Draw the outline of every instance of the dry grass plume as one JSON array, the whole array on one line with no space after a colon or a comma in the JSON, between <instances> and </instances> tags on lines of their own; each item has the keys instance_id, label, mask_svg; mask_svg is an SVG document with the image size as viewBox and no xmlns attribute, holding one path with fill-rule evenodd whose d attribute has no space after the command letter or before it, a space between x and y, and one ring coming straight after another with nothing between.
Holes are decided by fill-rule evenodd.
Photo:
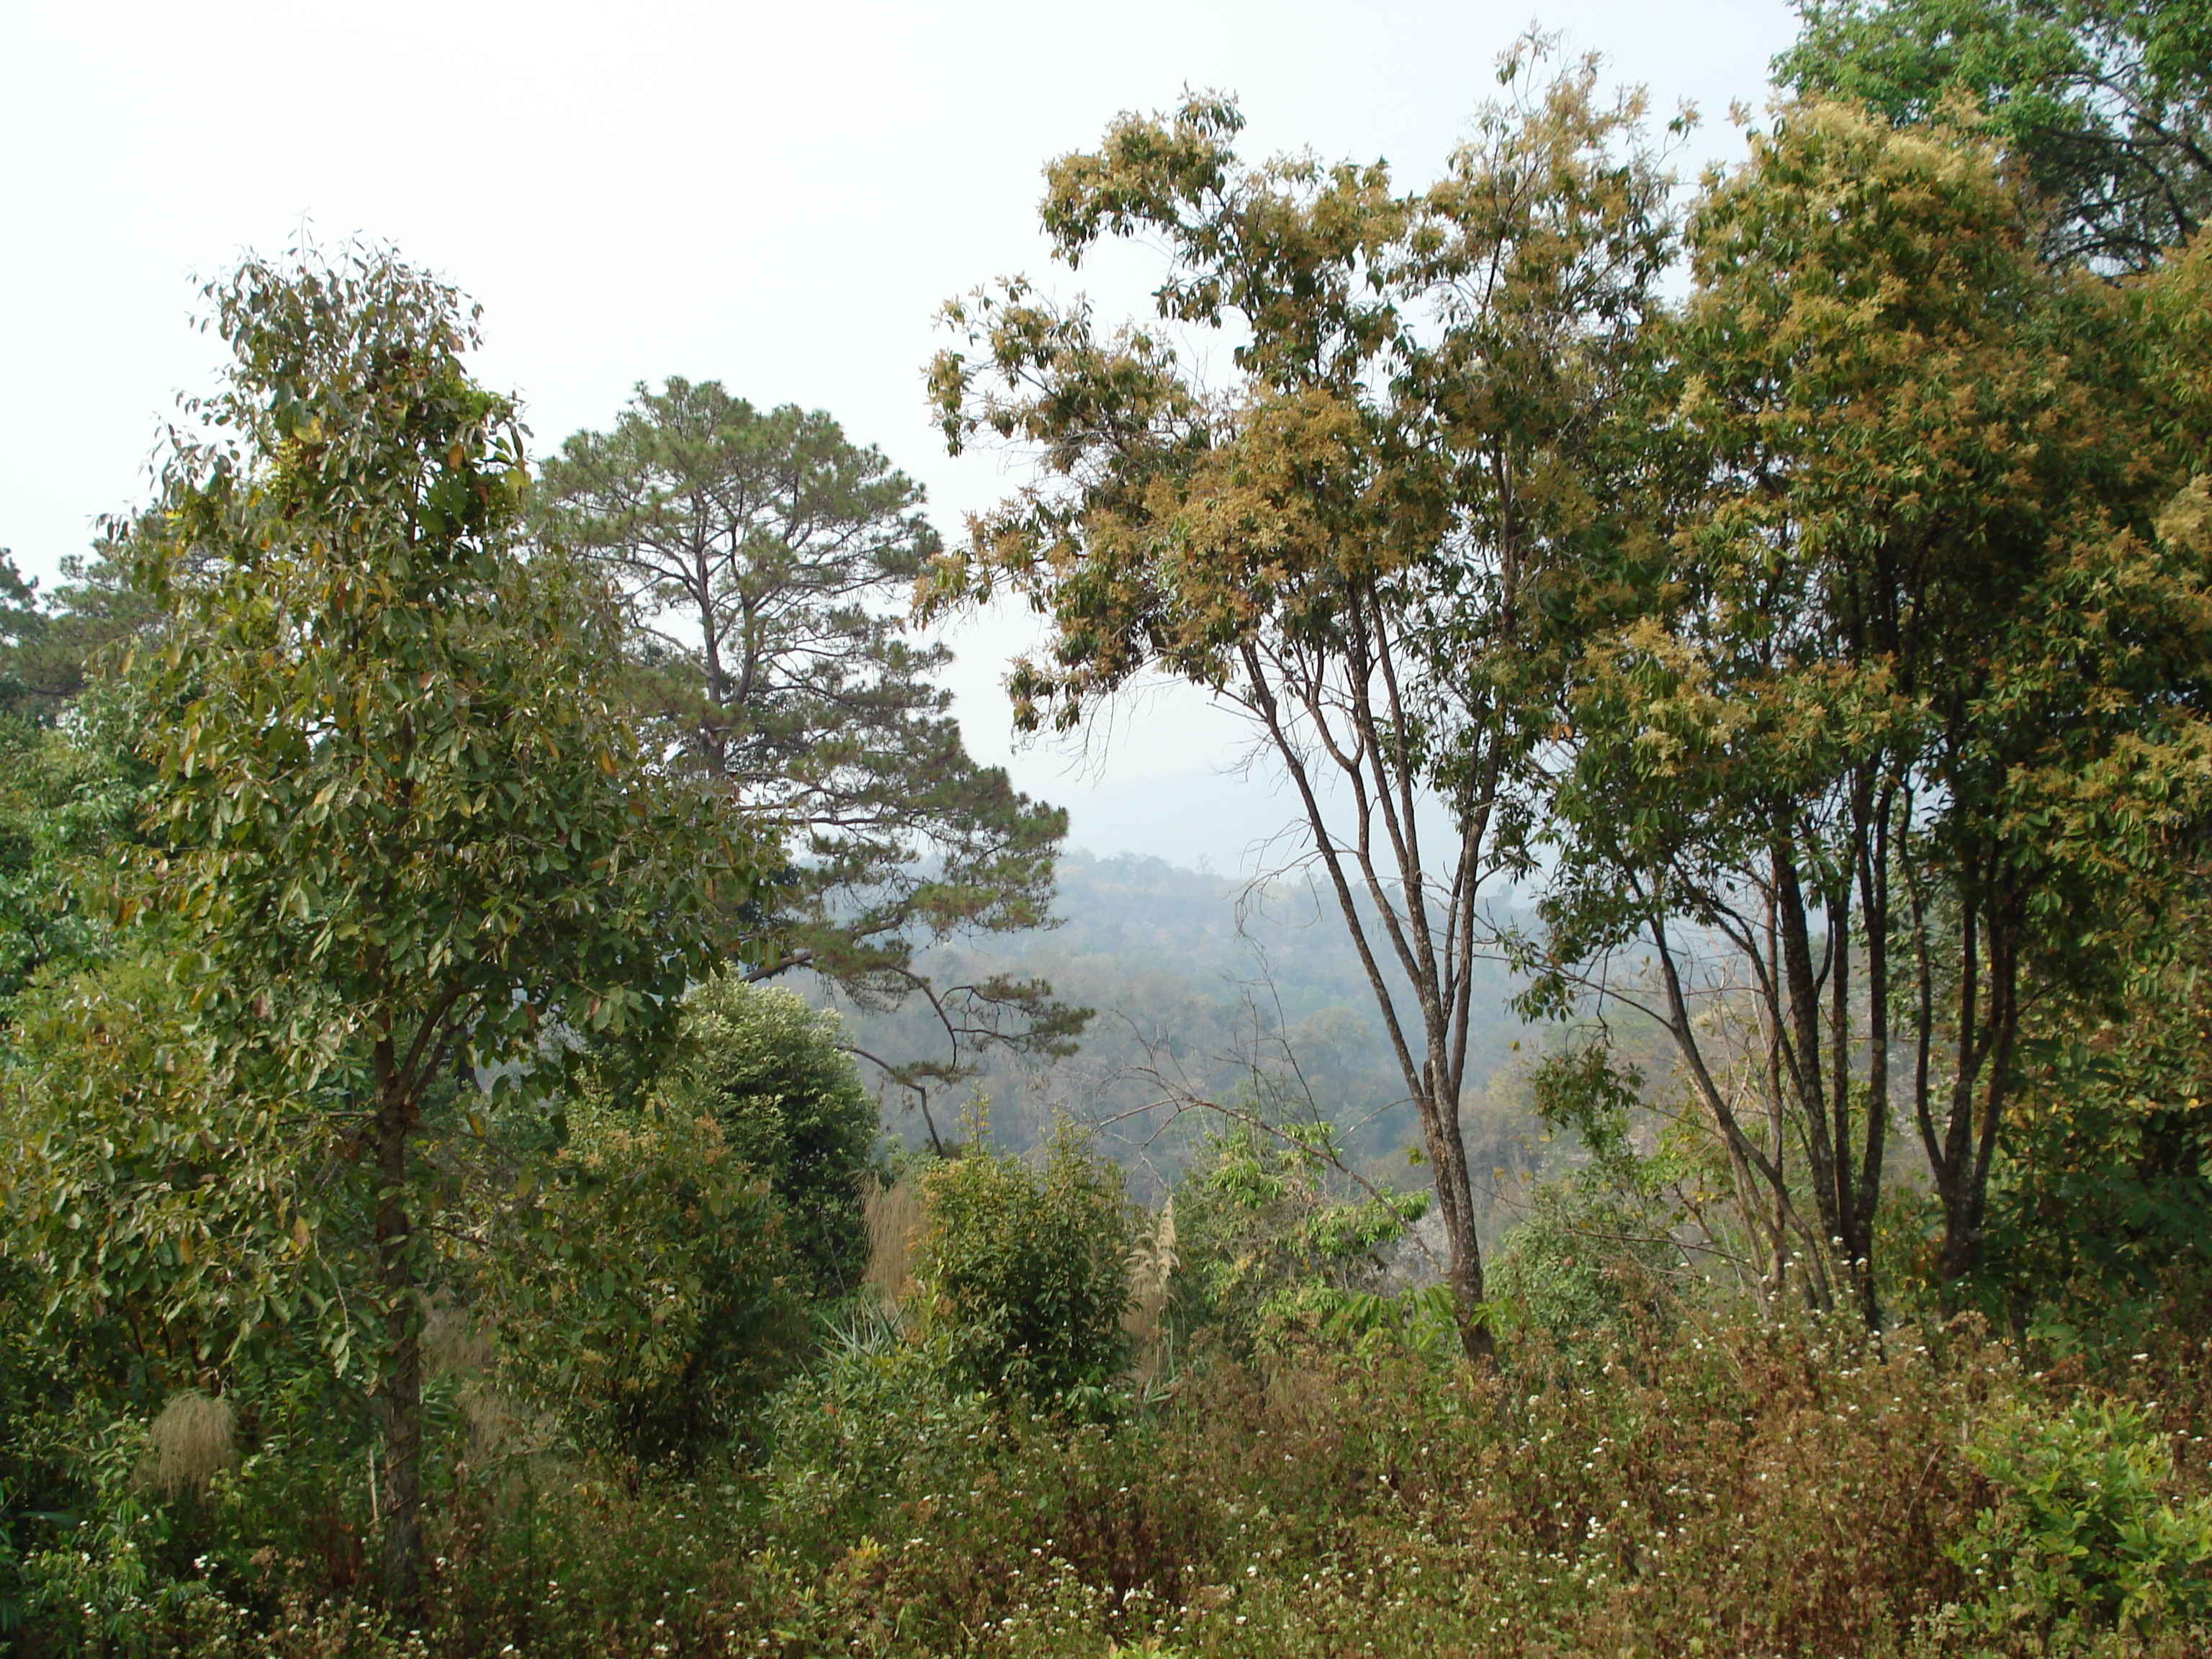
<instances>
[{"instance_id":1,"label":"dry grass plume","mask_svg":"<svg viewBox=\"0 0 2212 1659\"><path fill-rule=\"evenodd\" d=\"M863 1192L862 1206L869 1252L864 1282L887 1304L895 1303L912 1286L911 1263L915 1239L925 1218L925 1202L917 1183L908 1176L887 1188L871 1182Z\"/></svg>"},{"instance_id":2,"label":"dry grass plume","mask_svg":"<svg viewBox=\"0 0 2212 1659\"><path fill-rule=\"evenodd\" d=\"M1124 1329L1132 1340L1132 1370L1139 1385L1151 1382L1166 1359L1164 1316L1173 1272L1177 1265L1173 1198L1166 1200L1154 1226L1141 1237L1128 1257L1130 1306L1124 1318Z\"/></svg>"},{"instance_id":3,"label":"dry grass plume","mask_svg":"<svg viewBox=\"0 0 2212 1659\"><path fill-rule=\"evenodd\" d=\"M166 1496L204 1495L214 1477L234 1465L235 1413L228 1401L195 1389L173 1395L150 1425L151 1451L146 1474L149 1485Z\"/></svg>"}]
</instances>

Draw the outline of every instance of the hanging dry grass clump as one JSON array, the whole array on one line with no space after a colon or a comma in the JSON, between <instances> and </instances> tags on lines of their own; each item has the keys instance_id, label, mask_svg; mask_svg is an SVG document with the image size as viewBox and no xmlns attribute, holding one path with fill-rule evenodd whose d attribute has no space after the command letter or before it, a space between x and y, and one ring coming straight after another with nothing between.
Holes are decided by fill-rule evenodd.
<instances>
[{"instance_id":1,"label":"hanging dry grass clump","mask_svg":"<svg viewBox=\"0 0 2212 1659\"><path fill-rule=\"evenodd\" d=\"M432 1376L451 1376L459 1382L453 1401L470 1434L468 1462L480 1468L532 1443L509 1399L493 1384L497 1358L490 1338L465 1308L439 1303L426 1314L422 1339L425 1364Z\"/></svg>"},{"instance_id":2,"label":"hanging dry grass clump","mask_svg":"<svg viewBox=\"0 0 2212 1659\"><path fill-rule=\"evenodd\" d=\"M870 1181L862 1194L862 1209L870 1255L863 1281L887 1304L896 1302L912 1286L911 1263L915 1238L925 1218L925 1203L917 1182L907 1176L887 1188Z\"/></svg>"},{"instance_id":3,"label":"hanging dry grass clump","mask_svg":"<svg viewBox=\"0 0 2212 1659\"><path fill-rule=\"evenodd\" d=\"M1131 1302L1122 1324L1132 1342L1132 1371L1139 1384L1148 1384L1161 1369L1165 1358L1164 1314L1173 1272L1177 1265L1172 1196L1165 1201L1155 1227L1139 1239L1128 1257Z\"/></svg>"},{"instance_id":4,"label":"hanging dry grass clump","mask_svg":"<svg viewBox=\"0 0 2212 1659\"><path fill-rule=\"evenodd\" d=\"M424 1362L430 1374L470 1379L489 1375L495 1362L492 1345L466 1310L441 1303L432 1306L426 1314L421 1339Z\"/></svg>"},{"instance_id":5,"label":"hanging dry grass clump","mask_svg":"<svg viewBox=\"0 0 2212 1659\"><path fill-rule=\"evenodd\" d=\"M228 1401L191 1389L171 1398L150 1425L151 1454L145 1478L153 1487L165 1495L204 1495L214 1476L231 1467L235 1459L234 1440L235 1413Z\"/></svg>"}]
</instances>

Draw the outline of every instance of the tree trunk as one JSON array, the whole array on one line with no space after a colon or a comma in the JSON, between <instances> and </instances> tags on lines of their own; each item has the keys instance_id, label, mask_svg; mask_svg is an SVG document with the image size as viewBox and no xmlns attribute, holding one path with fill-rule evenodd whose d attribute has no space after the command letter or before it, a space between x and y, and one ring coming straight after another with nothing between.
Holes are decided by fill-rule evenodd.
<instances>
[{"instance_id":1,"label":"tree trunk","mask_svg":"<svg viewBox=\"0 0 2212 1659\"><path fill-rule=\"evenodd\" d=\"M1841 1112L1832 1121L1826 1083L1820 987L1813 959L1807 897L1796 867L1795 846L1778 837L1769 852L1771 890L1782 955L1778 978L1782 990L1775 1013L1783 1040L1784 1071L1802 1113L1809 1182L1821 1234L1813 1247L1828 1263L1824 1276L1841 1283L1850 1283L1851 1269L1838 1195L1849 1181L1838 1175L1838 1161L1848 1162L1850 1149L1834 1143L1838 1129L1848 1133L1848 1122ZM1832 951L1839 943L1831 935L1829 947ZM1832 1293L1822 1294L1824 1306L1832 1300Z\"/></svg>"},{"instance_id":2,"label":"tree trunk","mask_svg":"<svg viewBox=\"0 0 2212 1659\"><path fill-rule=\"evenodd\" d=\"M1662 1027L1670 1034L1695 1092L1730 1155L1732 1166L1753 1171L1765 1185L1771 1206L1770 1275L1777 1290L1784 1284L1788 1237L1793 1234L1806 1245L1804 1289L1810 1306L1825 1309L1832 1301L1829 1264L1832 1259L1826 1236L1806 1221L1791 1198L1784 1176L1782 1102L1785 1013L1776 960L1774 906L1769 902L1767 926L1768 943L1760 1007L1768 1069L1769 1146L1764 1151L1750 1139L1707 1061L1661 914L1650 918L1650 939L1667 999ZM1748 1186L1739 1188L1739 1200L1749 1212L1757 1203Z\"/></svg>"},{"instance_id":3,"label":"tree trunk","mask_svg":"<svg viewBox=\"0 0 2212 1659\"><path fill-rule=\"evenodd\" d=\"M1471 1183L1455 1101L1438 1101L1432 1091L1419 1102L1419 1113L1447 1243L1447 1278L1453 1292L1455 1320L1463 1352L1469 1360L1486 1364L1494 1359L1497 1346L1485 1310L1485 1277L1474 1213Z\"/></svg>"},{"instance_id":4,"label":"tree trunk","mask_svg":"<svg viewBox=\"0 0 2212 1659\"><path fill-rule=\"evenodd\" d=\"M1981 1097L1978 1119L1953 1138L1967 1150L1947 1169L1941 1194L1944 1204L1945 1229L1939 1255L1940 1269L1947 1283L1956 1284L1978 1267L1984 1239L1991 1165L2008 1095L2019 1019L2016 936L1996 906L1989 908L1987 1012L1981 1042L1970 1056L1980 1074ZM1954 1112L1972 1113L1974 1109L1970 1088L1955 1092Z\"/></svg>"},{"instance_id":5,"label":"tree trunk","mask_svg":"<svg viewBox=\"0 0 2212 1659\"><path fill-rule=\"evenodd\" d=\"M1463 1074L1468 940L1462 931L1453 947L1437 950L1423 909L1428 885L1415 848L1411 769L1402 762L1395 777L1382 761L1384 743L1363 696L1358 696L1361 763L1332 743L1323 744L1360 804L1358 843L1343 848L1333 836L1302 747L1287 728L1273 680L1255 647L1241 648L1249 687L1245 706L1259 717L1297 792L1306 823L1419 1116L1447 1242L1447 1272L1462 1351L1472 1362L1490 1363L1497 1352L1483 1306L1485 1282L1459 1109L1459 1090ZM1344 855L1348 852L1396 962L1412 984L1414 1009L1421 1019L1419 1060L1359 908ZM1487 803L1463 810L1453 892L1460 908L1459 928L1470 927L1481 830L1488 811ZM1395 844L1401 894L1410 896L1399 915L1375 866L1364 764L1375 766L1375 799ZM1310 685L1297 694L1317 726L1327 726L1324 701ZM1349 674L1356 689L1363 684L1369 665L1354 652ZM1403 812L1392 818L1393 786L1403 793Z\"/></svg>"},{"instance_id":6,"label":"tree trunk","mask_svg":"<svg viewBox=\"0 0 2212 1659\"><path fill-rule=\"evenodd\" d=\"M2017 896L1978 892L1996 860L1987 856L1968 859L1958 879L1961 890L1954 1069L1949 1085L1946 1117L1939 1125L1930 1100L1927 1054L1935 1023L1929 982L1930 926L1916 897L1914 923L1920 960L1920 1056L1916 1109L1945 1223L1938 1253L1938 1268L1946 1283L1954 1284L1976 1268L1982 1248L1990 1171L2009 1090L2019 1020L2019 942L2022 900Z\"/></svg>"},{"instance_id":7,"label":"tree trunk","mask_svg":"<svg viewBox=\"0 0 2212 1659\"><path fill-rule=\"evenodd\" d=\"M376 1121L377 1160L380 1187L375 1212L380 1277L385 1307L386 1342L377 1381L376 1420L383 1441L381 1570L386 1606L402 1615L413 1612L420 1601L422 1410L421 1327L407 1197L408 1165L406 1137L414 1114L394 1075L392 1044L388 1037L377 1045L375 1064L380 1086Z\"/></svg>"},{"instance_id":8,"label":"tree trunk","mask_svg":"<svg viewBox=\"0 0 2212 1659\"><path fill-rule=\"evenodd\" d=\"M1894 785L1885 781L1878 790L1866 789L1861 797L1871 805L1871 823L1862 813L1856 849L1864 932L1863 951L1868 983L1867 1100L1864 1148L1852 1219L1858 1250L1870 1265L1862 1276L1862 1311L1870 1328L1880 1327L1879 1303L1871 1268L1875 1223L1881 1199L1891 1109L1891 981L1889 952L1892 936L1890 878L1891 827L1897 792Z\"/></svg>"}]
</instances>

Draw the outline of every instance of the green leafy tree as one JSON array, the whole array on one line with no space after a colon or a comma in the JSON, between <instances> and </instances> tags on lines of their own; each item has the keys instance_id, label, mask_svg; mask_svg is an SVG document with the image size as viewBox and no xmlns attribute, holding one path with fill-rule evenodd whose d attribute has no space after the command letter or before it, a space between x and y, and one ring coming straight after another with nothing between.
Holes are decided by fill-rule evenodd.
<instances>
[{"instance_id":1,"label":"green leafy tree","mask_svg":"<svg viewBox=\"0 0 2212 1659\"><path fill-rule=\"evenodd\" d=\"M129 586L128 553L112 534L103 538L92 561L64 560L68 582L43 602L0 551L0 1012L38 976L60 977L109 958L116 923L129 908L119 879L129 849L144 845L136 820L153 774L133 748L130 711L111 685L93 686L93 665L109 647L148 628L155 608Z\"/></svg>"},{"instance_id":2,"label":"green leafy tree","mask_svg":"<svg viewBox=\"0 0 2212 1659\"><path fill-rule=\"evenodd\" d=\"M171 1220L113 1231L84 1203L60 1221L94 1228L116 1249L70 1263L69 1294L96 1303L113 1274L154 1272L167 1231L189 1257L229 1249L246 1190L265 1188L256 1226L288 1232L298 1253L368 1258L344 1305L365 1337L383 1434L384 1573L388 1596L405 1607L418 1592L422 1428L422 1293L434 1242L454 1235L431 1174L434 1109L458 1067L493 1068L510 1097L560 1048L559 1030L637 1041L672 1025L685 982L709 965L719 917L751 888L750 855L714 796L664 775L621 702L612 610L592 574L556 556L520 556L525 466L510 404L475 383L463 362L475 325L451 289L386 252L353 249L332 263L249 260L206 292L232 357L228 382L167 465L160 529L138 541L138 584L167 614L132 669L144 754L161 780L148 823L165 849L148 872L199 1003L191 1048L206 1078L213 1194L120 1185L106 1203L153 1206ZM368 1240L346 1235L293 1182L328 1159L365 1173ZM235 1296L179 1302L178 1315L247 1332L272 1309L251 1280Z\"/></svg>"},{"instance_id":3,"label":"green leafy tree","mask_svg":"<svg viewBox=\"0 0 2212 1659\"><path fill-rule=\"evenodd\" d=\"M43 641L50 623L37 599L35 580L26 580L15 565L10 550L0 547L0 708L13 713L27 712L26 706L35 702L32 664Z\"/></svg>"},{"instance_id":4,"label":"green leafy tree","mask_svg":"<svg viewBox=\"0 0 2212 1659\"><path fill-rule=\"evenodd\" d=\"M1626 538L1603 585L1570 696L1576 746L1553 805L1563 853L1550 908L1556 951L1570 959L1636 945L1653 969L1648 992L1613 978L1667 1029L1740 1174L1768 1189L1776 1231L1820 1278L1834 1265L1874 1316L1873 1230L1893 1117L1917 1127L1942 1211L1942 1274L1956 1280L1979 1254L1992 1166L2018 1079L2022 1013L2045 987L2094 983L2117 965L2110 918L2162 866L2202 811L2204 573L2151 520L2187 463L2145 417L2163 398L2145 365L2141 293L2051 270L2035 257L2030 217L1985 140L1954 129L1902 129L1844 105L1790 108L1740 173L1714 181L1692 222L1695 293L1651 345L1666 368L1649 538ZM1723 990L1755 1006L1753 1065L1742 1068L1703 1016L1698 982L1717 944L1738 977ZM1743 1111L1764 1094L1771 1129Z\"/></svg>"},{"instance_id":5,"label":"green leafy tree","mask_svg":"<svg viewBox=\"0 0 2212 1659\"><path fill-rule=\"evenodd\" d=\"M1983 1287L2015 1327L2037 1322L2058 1346L2094 1339L2139 1347L2130 1329L2171 1294L2186 1297L2212 1267L2212 945L2200 817L2188 834L2160 836L2129 902L2112 906L2097 930L2118 962L2115 972L2085 986L2052 985L2023 1020L2021 1085L1995 1170ZM2136 582L2182 580L2197 596L2195 632L2212 635L2212 599L2197 574L2212 564L2212 481L2199 476L2160 514L2153 544L2135 547ZM2176 700L2191 690L2184 676L2136 688L2142 702ZM2075 836L2087 826L2071 814L2047 822Z\"/></svg>"},{"instance_id":6,"label":"green leafy tree","mask_svg":"<svg viewBox=\"0 0 2212 1659\"><path fill-rule=\"evenodd\" d=\"M610 433L578 432L542 468L544 532L596 562L620 592L630 626L637 696L697 768L757 817L787 830L789 861L773 892L769 944L752 977L811 969L866 1010L888 1010L917 997L929 1004L945 1042L933 1058L879 1060L890 1081L917 1096L972 1074L975 1053L1000 1044L1045 1059L1069 1054L1089 1012L1056 1004L1045 981L1006 976L941 985L916 969L916 951L955 934L1016 932L1046 926L1066 814L1013 791L1003 769L979 766L968 756L936 674L951 659L945 646L913 641L905 627L907 593L940 546L922 512L923 491L873 449L854 445L829 415L787 405L763 412L712 382L670 378L658 392L642 386Z\"/></svg>"},{"instance_id":7,"label":"green leafy tree","mask_svg":"<svg viewBox=\"0 0 2212 1659\"><path fill-rule=\"evenodd\" d=\"M118 1558L145 1545L149 1503L129 1480L146 1424L171 1392L201 1382L241 1334L268 1347L283 1342L296 1306L285 1290L315 1288L315 1264L297 1244L298 1189L276 1172L288 1169L282 1117L245 1104L214 1044L199 1032L164 963L133 951L117 961L30 988L15 1000L0 1080L0 1314L7 1316L0 1386L9 1397L0 1507L19 1549L82 1549L119 1574L145 1573L145 1561Z\"/></svg>"},{"instance_id":8,"label":"green leafy tree","mask_svg":"<svg viewBox=\"0 0 2212 1659\"><path fill-rule=\"evenodd\" d=\"M1206 387L1180 362L1164 328L1101 332L1085 307L1054 308L1019 282L947 307L961 344L936 359L932 381L951 447L997 439L1042 458L1042 478L976 522L969 547L939 563L924 590L929 608L981 601L1006 583L1051 620L1051 644L1011 677L1020 724L1066 727L1143 671L1177 675L1251 720L1257 744L1291 785L1312 865L1357 949L1405 1091L1416 1106L1449 1249L1449 1275L1468 1352L1486 1352L1481 1258L1460 1120L1485 884L1523 866L1530 760L1551 722L1540 596L1595 520L1617 456L1607 413L1668 246L1665 173L1641 138L1641 103L1598 104L1589 62L1537 90L1531 49L1505 64L1520 101L1485 112L1477 137L1428 191L1397 195L1381 165L1324 167L1310 156L1247 165L1233 149L1243 117L1224 100L1194 96L1172 115L1120 119L1100 149L1054 163L1042 219L1060 257L1073 266L1108 237L1157 238L1168 252L1157 307L1165 325L1242 330L1231 385Z\"/></svg>"},{"instance_id":9,"label":"green leafy tree","mask_svg":"<svg viewBox=\"0 0 2212 1659\"><path fill-rule=\"evenodd\" d=\"M1687 1250L1714 1245L1705 1206L1698 1200L1713 1149L1711 1139L1686 1122L1665 1123L1644 1110L1644 1079L1593 1031L1564 1043L1531 1069L1529 1082L1535 1115L1575 1148L1567 1167L1529 1192L1520 1218L1500 1240L1495 1282L1524 1326L1545 1332L1555 1349L1580 1353L1649 1336L1662 1324L1661 1288L1688 1263ZM1654 1130L1648 1152L1638 1149L1639 1128Z\"/></svg>"},{"instance_id":10,"label":"green leafy tree","mask_svg":"<svg viewBox=\"0 0 2212 1659\"><path fill-rule=\"evenodd\" d=\"M2144 269L2197 234L2212 208L2212 8L2201 0L1801 0L1801 39L1775 62L1778 76L1801 94L1859 100L1893 122L1926 122L1954 99L1987 110L1987 130L2049 207L2046 252L2058 258L2084 258L2111 267Z\"/></svg>"},{"instance_id":11,"label":"green leafy tree","mask_svg":"<svg viewBox=\"0 0 2212 1659\"><path fill-rule=\"evenodd\" d=\"M2192 880L2185 893L2193 913L2179 924L2158 916L2167 939L2145 942L2136 981L2118 1006L2069 997L2038 1010L2022 1043L2023 1079L1993 1176L1985 1253L1978 1278L1994 1310L2062 1353L2094 1346L2141 1347L2146 1319L2156 1317L2170 1298L2198 1298L2212 1275L2212 1010L2208 1005L2206 949L2200 887Z\"/></svg>"},{"instance_id":12,"label":"green leafy tree","mask_svg":"<svg viewBox=\"0 0 2212 1659\"><path fill-rule=\"evenodd\" d=\"M805 1269L790 1251L785 1212L766 1178L736 1155L714 1116L660 1103L641 1114L586 1098L568 1105L564 1140L535 1191L519 1199L487 1258L480 1311L494 1322L506 1374L526 1399L555 1405L580 1441L648 1462L687 1462L742 1430L798 1354L805 1326L799 1285Z\"/></svg>"}]
</instances>

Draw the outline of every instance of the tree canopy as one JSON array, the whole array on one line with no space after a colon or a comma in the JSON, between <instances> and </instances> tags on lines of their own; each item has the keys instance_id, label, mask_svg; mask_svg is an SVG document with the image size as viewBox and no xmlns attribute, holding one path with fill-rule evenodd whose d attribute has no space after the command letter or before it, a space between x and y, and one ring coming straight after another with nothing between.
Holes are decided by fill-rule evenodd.
<instances>
[{"instance_id":1,"label":"tree canopy","mask_svg":"<svg viewBox=\"0 0 2212 1659\"><path fill-rule=\"evenodd\" d=\"M2199 817L2203 576L2165 547L2151 520L2186 469L2142 424L2126 295L2051 269L2035 257L2032 219L1985 138L1938 125L1905 131L1840 104L1790 107L1740 172L1712 184L1691 222L1694 294L1656 335L1652 428L1671 456L1640 513L1657 534L1605 569L1592 592L1617 614L1590 628L1570 695L1574 760L1558 799L1554 951L1587 961L1640 934L1662 979L1652 995L1733 1155L1771 1189L1775 1253L1869 1262L1893 1097L1918 1133L1943 1209L1946 1271L1972 1266L2032 984L2095 972L2101 944L2082 924L2172 856L2172 836ZM1732 1091L1684 985L1710 935L1726 939L1759 1006L1766 1082ZM1774 1127L1755 1143L1735 1119L1735 1095L1779 1126L1783 1091L1799 1114L1813 1214L1792 1211Z\"/></svg>"},{"instance_id":2,"label":"tree canopy","mask_svg":"<svg viewBox=\"0 0 2212 1659\"><path fill-rule=\"evenodd\" d=\"M882 1059L888 1079L917 1096L971 1074L976 1048L1005 1044L1042 1060L1065 1054L1089 1012L1054 1003L1049 985L1028 977L940 986L915 969L916 951L956 934L1016 932L1047 925L1065 812L1015 792L1005 771L971 760L936 675L951 659L942 642L916 643L905 627L908 591L941 546L922 512L923 491L876 450L854 445L830 415L788 405L763 411L714 383L670 378L658 392L643 386L611 431L575 433L542 467L543 533L602 568L621 597L630 630L633 696L702 774L784 838L787 860L769 890L750 970L757 979L802 969L819 975L864 1008L884 1011L920 997L936 1015L942 1042L932 1054Z\"/></svg>"},{"instance_id":3,"label":"tree canopy","mask_svg":"<svg viewBox=\"0 0 2212 1659\"><path fill-rule=\"evenodd\" d=\"M1086 307L1052 308L1021 282L947 307L961 346L940 354L931 374L948 443L1018 442L1045 458L1041 482L977 521L969 546L939 563L924 591L933 608L981 600L1008 581L1051 621L1048 653L1018 664L1010 682L1020 724L1068 726L1140 671L1161 670L1194 682L1243 714L1294 789L1310 855L1359 951L1432 1164L1464 1340L1471 1353L1486 1348L1480 1255L1459 1117L1484 883L1523 867L1530 755L1551 720L1537 623L1551 566L1571 557L1607 487L1610 404L1668 248L1664 170L1639 141L1639 102L1599 103L1593 62L1536 87L1540 42L1506 67L1519 102L1491 109L1445 177L1424 191L1395 194L1382 167L1237 158L1240 112L1224 100L1195 95L1171 115L1123 118L1098 151L1056 161L1042 216L1060 257L1073 265L1105 236L1161 238L1170 263L1156 295L1162 325L1100 332ZM1167 327L1243 325L1231 386L1203 386L1177 359Z\"/></svg>"},{"instance_id":4,"label":"tree canopy","mask_svg":"<svg viewBox=\"0 0 2212 1659\"><path fill-rule=\"evenodd\" d=\"M464 363L474 323L452 289L385 252L361 248L285 264L252 258L207 292L232 359L228 381L167 465L161 516L140 530L138 584L167 613L130 668L140 750L156 773L142 892L192 969L187 1024L206 1065L254 1079L231 1135L231 1182L289 1191L266 1218L295 1214L295 1253L325 1257L342 1284L349 1251L368 1255L356 1302L386 1419L386 1583L398 1603L412 1601L419 1567L423 1268L441 1199L428 1175L453 1127L431 1121L433 1098L458 1066L490 1072L510 1093L559 1054L561 1030L636 1039L670 1024L686 981L711 964L720 914L757 886L757 858L715 796L660 769L613 684L613 611L589 570L550 553L523 558L520 532L527 475L510 404L477 385ZM292 1184L327 1157L374 1172L365 1202L374 1241L346 1236L344 1212ZM115 1236L96 1225L70 1253L71 1295L89 1298L156 1237ZM122 1221L137 1209L93 1182L79 1196ZM263 1295L223 1310L244 1331L269 1315ZM186 1211L181 1237L210 1232Z\"/></svg>"},{"instance_id":5,"label":"tree canopy","mask_svg":"<svg viewBox=\"0 0 2212 1659\"><path fill-rule=\"evenodd\" d=\"M2197 0L1803 0L1801 39L1775 62L1779 79L1802 94L1861 101L1891 122L1920 122L1978 107L1986 112L1986 129L2049 213L2044 246L2053 256L2140 270L2192 239L2212 213L2212 128L2205 96L2212 86L2212 8Z\"/></svg>"}]
</instances>

